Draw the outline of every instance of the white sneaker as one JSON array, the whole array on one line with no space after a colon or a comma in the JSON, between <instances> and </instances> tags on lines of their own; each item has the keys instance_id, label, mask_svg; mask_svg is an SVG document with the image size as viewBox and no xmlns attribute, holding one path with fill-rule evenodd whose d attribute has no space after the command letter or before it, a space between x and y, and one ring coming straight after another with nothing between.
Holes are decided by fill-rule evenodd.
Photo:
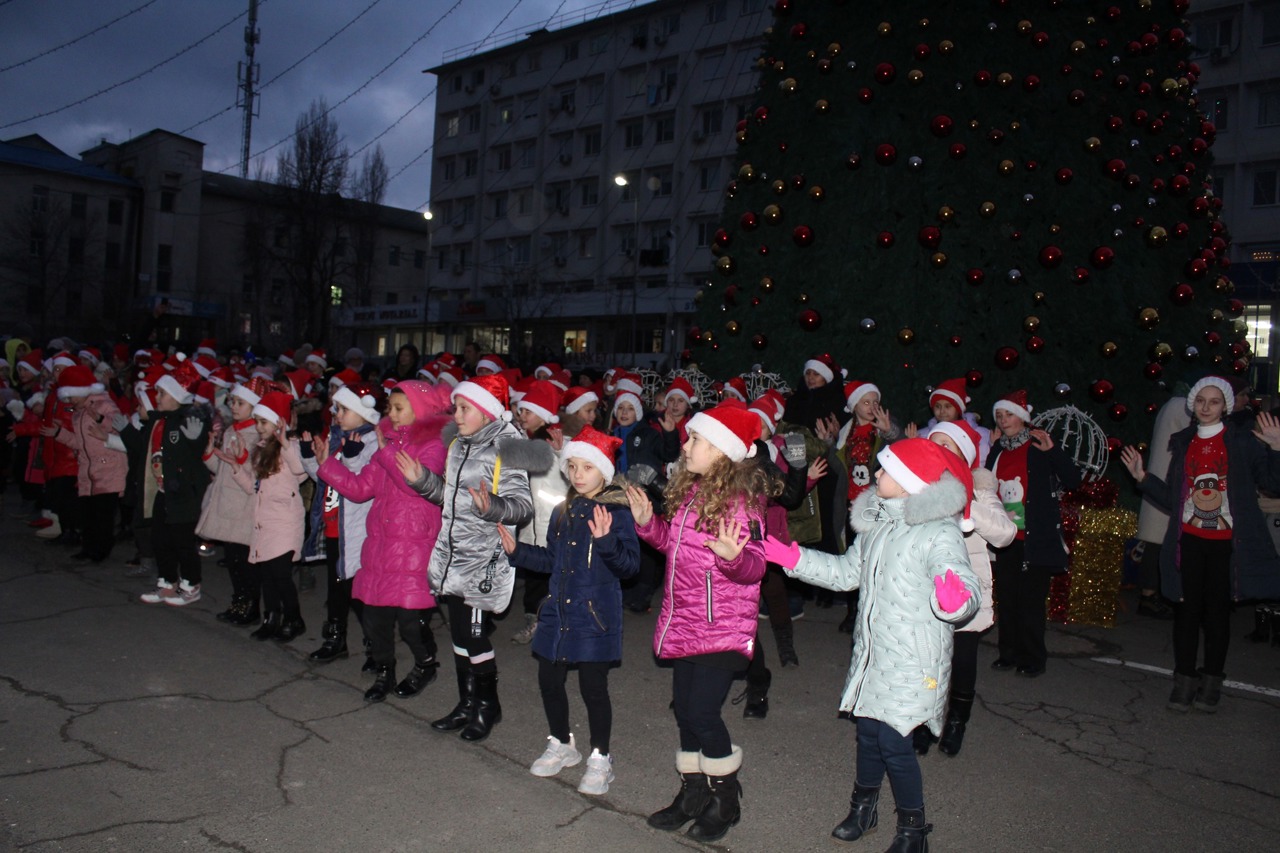
<instances>
[{"instance_id":1,"label":"white sneaker","mask_svg":"<svg viewBox=\"0 0 1280 853\"><path fill-rule=\"evenodd\" d=\"M598 749L594 749L587 761L587 769L577 789L581 793L591 795L602 795L608 792L610 783L615 780L611 755L601 755Z\"/></svg>"},{"instance_id":2,"label":"white sneaker","mask_svg":"<svg viewBox=\"0 0 1280 853\"><path fill-rule=\"evenodd\" d=\"M512 643L524 645L531 642L537 630L538 620L536 614L525 614L526 623L524 627L514 634L511 640Z\"/></svg>"},{"instance_id":3,"label":"white sneaker","mask_svg":"<svg viewBox=\"0 0 1280 853\"><path fill-rule=\"evenodd\" d=\"M581 753L575 747L573 735L571 733L569 744L563 744L553 736L548 736L548 745L542 756L531 765L530 772L534 775L540 777L553 777L565 768L574 766L580 763L582 759Z\"/></svg>"},{"instance_id":4,"label":"white sneaker","mask_svg":"<svg viewBox=\"0 0 1280 853\"><path fill-rule=\"evenodd\" d=\"M176 591L176 595L166 598L165 603L174 606L184 606L200 600L201 596L201 587L199 584L191 585L184 581L182 581Z\"/></svg>"},{"instance_id":5,"label":"white sneaker","mask_svg":"<svg viewBox=\"0 0 1280 853\"><path fill-rule=\"evenodd\" d=\"M49 526L38 529L35 534L36 538L47 539L56 539L61 535L62 531L59 519L57 515L51 515L50 517L53 523Z\"/></svg>"},{"instance_id":6,"label":"white sneaker","mask_svg":"<svg viewBox=\"0 0 1280 853\"><path fill-rule=\"evenodd\" d=\"M179 593L173 586L162 580L161 579L155 589L140 596L140 601L149 604L167 603L170 599L179 597Z\"/></svg>"}]
</instances>

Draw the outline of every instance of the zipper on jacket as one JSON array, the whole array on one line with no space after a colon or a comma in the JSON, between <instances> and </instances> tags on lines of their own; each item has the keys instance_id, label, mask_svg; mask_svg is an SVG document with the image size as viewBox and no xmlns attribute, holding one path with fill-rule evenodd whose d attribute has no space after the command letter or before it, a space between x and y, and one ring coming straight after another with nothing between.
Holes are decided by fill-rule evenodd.
<instances>
[{"instance_id":1,"label":"zipper on jacket","mask_svg":"<svg viewBox=\"0 0 1280 853\"><path fill-rule=\"evenodd\" d=\"M674 580L676 563L679 550L688 515L691 509L691 503L686 503L680 525L677 532L676 544L670 555L670 569L667 573L667 591L669 606L667 620L658 639L657 652L661 653L666 634L673 618L675 609L674 590Z\"/></svg>"},{"instance_id":2,"label":"zipper on jacket","mask_svg":"<svg viewBox=\"0 0 1280 853\"><path fill-rule=\"evenodd\" d=\"M454 549L453 530L456 519L456 502L460 486L460 476L466 462L469 458L471 443L464 443L464 456L458 467L458 477L455 481L455 486L450 501L450 519L447 539L449 546L449 559L446 561L440 583L440 593L443 594L450 566L454 556ZM447 458L446 460L446 477L449 472Z\"/></svg>"},{"instance_id":3,"label":"zipper on jacket","mask_svg":"<svg viewBox=\"0 0 1280 853\"><path fill-rule=\"evenodd\" d=\"M706 599L706 620L709 624L714 622L712 600L712 572L708 570L705 573Z\"/></svg>"},{"instance_id":4,"label":"zipper on jacket","mask_svg":"<svg viewBox=\"0 0 1280 853\"><path fill-rule=\"evenodd\" d=\"M596 610L592 601L588 599L587 604L587 609L599 628L603 632L607 632L607 628L600 618Z\"/></svg>"}]
</instances>

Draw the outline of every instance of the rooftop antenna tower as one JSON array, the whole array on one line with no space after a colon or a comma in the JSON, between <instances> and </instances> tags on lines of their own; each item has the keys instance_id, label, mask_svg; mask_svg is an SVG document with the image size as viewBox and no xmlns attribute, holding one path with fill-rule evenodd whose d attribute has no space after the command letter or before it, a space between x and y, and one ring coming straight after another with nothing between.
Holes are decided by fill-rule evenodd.
<instances>
[{"instance_id":1,"label":"rooftop antenna tower","mask_svg":"<svg viewBox=\"0 0 1280 853\"><path fill-rule=\"evenodd\" d=\"M248 20L244 30L245 59L237 63L237 107L243 111L240 169L240 176L247 179L249 166L252 123L253 119L258 113L259 93L255 90L260 80L260 66L254 61L255 49L260 39L260 35L257 25L258 0L249 0L248 9Z\"/></svg>"}]
</instances>

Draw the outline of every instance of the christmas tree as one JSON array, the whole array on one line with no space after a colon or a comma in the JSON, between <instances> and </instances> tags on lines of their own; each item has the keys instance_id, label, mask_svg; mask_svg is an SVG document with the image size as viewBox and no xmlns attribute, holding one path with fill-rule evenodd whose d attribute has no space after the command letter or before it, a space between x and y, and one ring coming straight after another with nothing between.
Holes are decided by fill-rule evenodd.
<instances>
[{"instance_id":1,"label":"christmas tree","mask_svg":"<svg viewBox=\"0 0 1280 853\"><path fill-rule=\"evenodd\" d=\"M1243 372L1247 366L1243 305L1231 297L1226 231L1207 180L1215 131L1196 104L1197 65L1188 61L1187 0L1124 0L1120 2L839 2L835 0L778 0L762 57L758 107L737 126L739 165L714 242L715 272L700 295L699 324L690 334L690 356L714 376L738 373L757 363L786 374L798 374L806 357L830 351L854 379L875 381L896 417L925 421L929 388L948 378L965 375L975 410L989 420L990 404L1009 389L1026 388L1038 411L1068 403L1081 407L1117 442L1140 443L1177 380L1193 374Z\"/></svg>"}]
</instances>

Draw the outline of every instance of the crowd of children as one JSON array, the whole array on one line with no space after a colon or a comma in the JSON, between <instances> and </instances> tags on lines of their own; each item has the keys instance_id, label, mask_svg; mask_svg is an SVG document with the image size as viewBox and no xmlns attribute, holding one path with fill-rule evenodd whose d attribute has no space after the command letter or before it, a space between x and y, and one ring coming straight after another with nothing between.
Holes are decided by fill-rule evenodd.
<instances>
[{"instance_id":1,"label":"crowd of children","mask_svg":"<svg viewBox=\"0 0 1280 853\"><path fill-rule=\"evenodd\" d=\"M201 599L202 557L217 542L232 585L220 622L256 628L250 636L287 644L306 633L294 577L300 560L325 561L326 616L314 664L346 658L352 613L361 632L369 702L415 697L436 679L441 663L432 620L442 618L452 651L459 701L432 729L480 742L502 719L492 617L518 606L525 616L512 641L530 644L549 731L530 773L546 778L586 761L578 790L603 795L615 780L608 671L621 663L624 611L644 612L659 597L652 652L670 667L680 789L671 804L649 816L649 825L713 843L739 821L743 754L723 716L731 684L746 673L747 719L765 717L771 676L757 637L766 612L782 667L798 665L791 626L798 593L810 584L849 607L843 626L855 639L840 710L857 728L856 772L849 814L831 834L853 841L877 825L881 783L888 776L897 810L896 850L925 850L928 830L917 753L959 754L976 692L978 637L995 622L1001 651L993 667L1035 677L1045 672L1044 601L1049 577L1067 564L1057 496L1079 483L1079 473L1049 435L1034 428L1025 391L1007 392L993 407L994 434L980 425L962 378L929 388L930 423L898 425L870 381L849 381L829 354L805 361L802 385L788 396L771 389L749 401L745 382L732 378L703 401L684 377L649 395L639 375L620 369L580 381L558 364L541 364L528 378L497 355L439 356L423 366L404 349L382 383L363 370L363 353L331 366L323 351L307 348L263 362L204 341L191 356L154 350L36 349L10 340L3 365L10 464L41 538L77 546L76 559L102 563L130 530L138 565L157 574L141 602L181 607ZM1180 440L1214 459L1163 479L1148 473L1133 450L1123 460L1148 494L1186 510L1165 541L1172 560L1195 561L1196 586L1180 593L1199 609L1176 625L1177 673L1171 707L1212 710L1220 700L1228 562L1259 591L1275 587L1275 565L1252 556L1253 512L1235 490L1217 489L1213 508L1193 500L1201 475L1231 466L1232 483L1280 488L1280 427L1260 418L1256 432L1220 428L1225 382L1205 380L1188 399L1201 430ZM571 724L566 684L574 669L587 713L587 741L581 752ZM396 629L414 658L398 679ZM1205 631L1205 666L1195 667L1200 629ZM523 600L513 603L517 571L525 575Z\"/></svg>"}]
</instances>

